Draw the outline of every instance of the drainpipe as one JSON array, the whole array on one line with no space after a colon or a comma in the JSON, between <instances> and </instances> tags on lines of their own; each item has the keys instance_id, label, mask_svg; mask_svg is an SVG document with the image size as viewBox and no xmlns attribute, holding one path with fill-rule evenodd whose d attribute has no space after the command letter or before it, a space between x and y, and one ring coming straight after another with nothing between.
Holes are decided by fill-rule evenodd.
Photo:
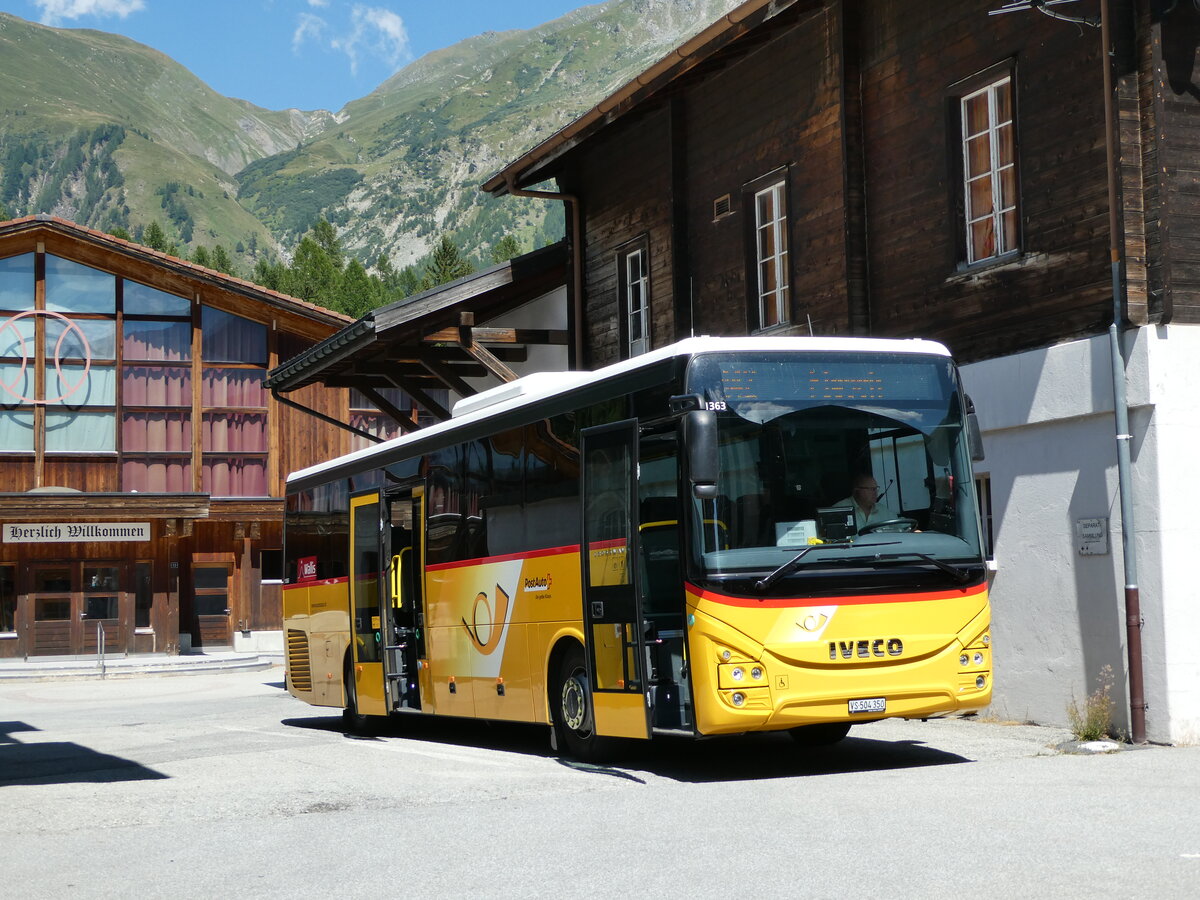
<instances>
[{"instance_id":1,"label":"drainpipe","mask_svg":"<svg viewBox=\"0 0 1200 900\"><path fill-rule=\"evenodd\" d=\"M571 249L572 299L571 307L572 355L569 366L574 369L582 368L584 360L583 327L583 286L582 263L583 259L580 204L577 195L558 192L531 190L518 188L515 183L515 176L510 174L505 177L506 191L513 196L563 201L571 210Z\"/></svg>"},{"instance_id":2,"label":"drainpipe","mask_svg":"<svg viewBox=\"0 0 1200 900\"><path fill-rule=\"evenodd\" d=\"M1101 31L1109 214L1110 254L1113 306L1112 322L1108 330L1112 368L1119 492L1122 522L1123 564L1131 730L1133 743L1144 743L1146 739L1140 600L1137 572L1137 557L1130 455L1131 434L1129 429L1125 371L1120 341L1120 327L1123 318L1122 241L1119 230L1116 138L1109 1L1101 0Z\"/></svg>"}]
</instances>

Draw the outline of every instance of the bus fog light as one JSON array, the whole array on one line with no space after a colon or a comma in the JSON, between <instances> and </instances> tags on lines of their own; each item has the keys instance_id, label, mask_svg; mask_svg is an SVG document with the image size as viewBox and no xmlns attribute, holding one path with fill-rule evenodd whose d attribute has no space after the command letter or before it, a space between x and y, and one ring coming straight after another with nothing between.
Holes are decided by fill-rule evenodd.
<instances>
[{"instance_id":1,"label":"bus fog light","mask_svg":"<svg viewBox=\"0 0 1200 900\"><path fill-rule=\"evenodd\" d=\"M961 666L967 666L969 662L969 658L966 654L962 654L959 660Z\"/></svg>"},{"instance_id":2,"label":"bus fog light","mask_svg":"<svg viewBox=\"0 0 1200 900\"><path fill-rule=\"evenodd\" d=\"M746 698L744 694L740 692L736 692L732 694L731 700L734 706L739 707L743 706Z\"/></svg>"},{"instance_id":3,"label":"bus fog light","mask_svg":"<svg viewBox=\"0 0 1200 900\"><path fill-rule=\"evenodd\" d=\"M731 678L735 681L741 681L744 677L744 670L741 666L737 666L731 670Z\"/></svg>"},{"instance_id":4,"label":"bus fog light","mask_svg":"<svg viewBox=\"0 0 1200 900\"><path fill-rule=\"evenodd\" d=\"M979 688L983 688L986 683L986 676L981 675L976 678L976 686Z\"/></svg>"},{"instance_id":5,"label":"bus fog light","mask_svg":"<svg viewBox=\"0 0 1200 900\"><path fill-rule=\"evenodd\" d=\"M762 668L757 666L751 669L751 677L755 680L762 680L764 673Z\"/></svg>"},{"instance_id":6,"label":"bus fog light","mask_svg":"<svg viewBox=\"0 0 1200 900\"><path fill-rule=\"evenodd\" d=\"M982 665L984 661L984 655L980 652L976 652L973 657L973 661L975 665Z\"/></svg>"}]
</instances>

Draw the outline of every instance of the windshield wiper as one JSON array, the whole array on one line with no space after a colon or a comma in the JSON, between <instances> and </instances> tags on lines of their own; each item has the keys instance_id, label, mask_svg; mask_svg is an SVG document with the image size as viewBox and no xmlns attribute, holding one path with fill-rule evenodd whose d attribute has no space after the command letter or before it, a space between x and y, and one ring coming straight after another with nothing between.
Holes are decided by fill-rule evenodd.
<instances>
[{"instance_id":1,"label":"windshield wiper","mask_svg":"<svg viewBox=\"0 0 1200 900\"><path fill-rule=\"evenodd\" d=\"M934 566L953 577L957 583L964 584L972 579L972 575L968 570L952 565L920 552L907 551L907 552L873 556L872 561L898 561L914 557Z\"/></svg>"},{"instance_id":2,"label":"windshield wiper","mask_svg":"<svg viewBox=\"0 0 1200 900\"><path fill-rule=\"evenodd\" d=\"M778 580L798 567L806 555L810 552L817 549L828 550L841 550L853 548L863 549L869 547L890 546L900 542L892 541L877 544L857 545L849 542L843 543L827 543L810 545L801 550L797 555L763 578L755 582L754 586L756 590L760 592L764 591Z\"/></svg>"}]
</instances>

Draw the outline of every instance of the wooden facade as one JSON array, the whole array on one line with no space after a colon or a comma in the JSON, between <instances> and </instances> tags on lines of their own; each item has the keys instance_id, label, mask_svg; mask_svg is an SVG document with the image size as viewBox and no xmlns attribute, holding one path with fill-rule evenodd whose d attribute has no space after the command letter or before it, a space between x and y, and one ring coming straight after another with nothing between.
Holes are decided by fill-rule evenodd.
<instances>
[{"instance_id":1,"label":"wooden facade","mask_svg":"<svg viewBox=\"0 0 1200 900\"><path fill-rule=\"evenodd\" d=\"M275 400L262 386L268 370L349 324L347 317L59 219L33 217L0 223L0 303L3 332L0 349L5 445L0 447L0 606L0 657L96 652L102 632L106 652L164 652L233 646L239 638L281 629L280 578L284 478L289 472L351 450L353 435ZM106 395L98 405L99 438L79 429L79 442L57 445L51 433L97 400L56 399L55 378ZM63 283L93 277L116 292L108 306L62 305L46 275L57 267L66 270ZM289 398L343 422L350 419L348 391L309 387ZM211 318L233 335L225 341L232 349L250 334L261 340L252 366L205 331ZM169 368L160 381L181 386L166 403L142 384ZM171 307L171 316L146 315L156 302ZM161 426L175 423L175 437L163 441ZM164 353L168 333L179 335L174 349ZM73 331L89 339L67 348ZM12 309L26 295L35 303ZM34 435L24 444L22 427Z\"/></svg>"},{"instance_id":2,"label":"wooden facade","mask_svg":"<svg viewBox=\"0 0 1200 900\"><path fill-rule=\"evenodd\" d=\"M484 189L498 195L556 178L559 190L580 205L580 230L574 235L589 368L629 354L622 337L623 298L617 282L622 248L639 239L649 246L652 347L692 334L778 333L923 337L944 341L962 361L990 358L1104 331L1113 315L1101 35L1098 28L1056 20L1031 9L994 16L999 0L912 4L898 0L751 0L488 182ZM1119 119L1115 134L1124 319L1127 324L1200 322L1200 186L1200 66L1196 54L1200 15L1192 3L1110 0ZM962 127L965 98L999 79L1010 93L1013 158L1000 178L1015 185L1012 249L972 261L966 251L967 144ZM781 322L767 326L756 312L755 190L774 179L782 183L786 201L787 303ZM1074 14L1097 16L1098 2L1083 2Z\"/></svg>"}]
</instances>

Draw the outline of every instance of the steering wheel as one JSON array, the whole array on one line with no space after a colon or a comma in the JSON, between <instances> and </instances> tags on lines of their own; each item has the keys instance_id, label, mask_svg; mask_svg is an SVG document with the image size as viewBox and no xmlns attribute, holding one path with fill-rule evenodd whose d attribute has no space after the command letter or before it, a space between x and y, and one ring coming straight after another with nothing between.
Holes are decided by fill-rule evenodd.
<instances>
[{"instance_id":1,"label":"steering wheel","mask_svg":"<svg viewBox=\"0 0 1200 900\"><path fill-rule=\"evenodd\" d=\"M883 530L894 530L898 532L911 532L916 530L919 523L915 519L906 517L900 517L868 524L859 529L858 534L861 535L868 534ZM901 528L892 526L905 526Z\"/></svg>"}]
</instances>

